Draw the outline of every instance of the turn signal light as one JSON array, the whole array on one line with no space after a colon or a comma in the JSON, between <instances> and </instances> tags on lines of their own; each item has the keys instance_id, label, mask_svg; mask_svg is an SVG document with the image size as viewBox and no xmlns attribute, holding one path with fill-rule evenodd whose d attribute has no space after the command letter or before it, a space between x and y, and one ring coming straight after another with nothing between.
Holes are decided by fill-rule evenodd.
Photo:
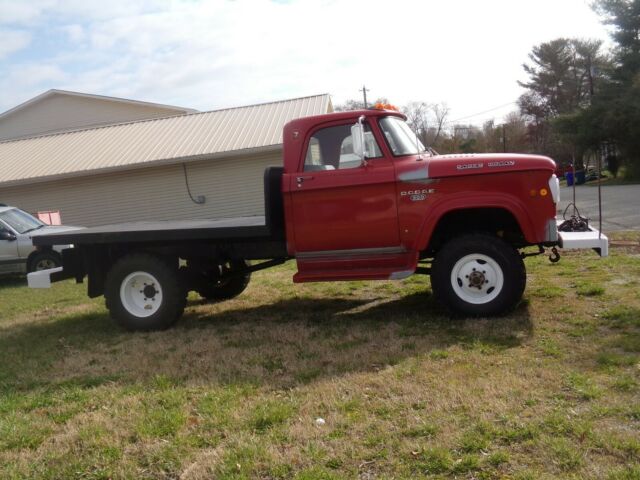
<instances>
[{"instance_id":1,"label":"turn signal light","mask_svg":"<svg viewBox=\"0 0 640 480\"><path fill-rule=\"evenodd\" d=\"M546 188L542 188L541 190L540 188L540 195L543 196L547 196L548 194L548 190Z\"/></svg>"}]
</instances>

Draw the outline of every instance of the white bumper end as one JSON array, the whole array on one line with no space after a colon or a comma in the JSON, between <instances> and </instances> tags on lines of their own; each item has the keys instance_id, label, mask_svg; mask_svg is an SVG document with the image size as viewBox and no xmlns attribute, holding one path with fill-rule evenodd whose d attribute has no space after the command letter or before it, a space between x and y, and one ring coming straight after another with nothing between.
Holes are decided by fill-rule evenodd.
<instances>
[{"instance_id":1,"label":"white bumper end","mask_svg":"<svg viewBox=\"0 0 640 480\"><path fill-rule=\"evenodd\" d=\"M590 248L595 250L602 257L608 257L608 237L592 227L590 227L590 231L584 232L566 232L558 231L559 246L564 249L585 249ZM558 224L562 223L558 220Z\"/></svg>"},{"instance_id":2,"label":"white bumper end","mask_svg":"<svg viewBox=\"0 0 640 480\"><path fill-rule=\"evenodd\" d=\"M27 275L28 285L31 288L51 288L51 274L63 271L63 267L58 267L51 269L43 270L32 272Z\"/></svg>"}]
</instances>

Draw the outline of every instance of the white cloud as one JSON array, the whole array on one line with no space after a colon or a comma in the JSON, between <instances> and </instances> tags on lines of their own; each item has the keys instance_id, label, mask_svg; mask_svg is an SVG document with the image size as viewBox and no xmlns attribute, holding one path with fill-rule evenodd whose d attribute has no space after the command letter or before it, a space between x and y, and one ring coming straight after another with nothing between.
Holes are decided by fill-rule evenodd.
<instances>
[{"instance_id":1,"label":"white cloud","mask_svg":"<svg viewBox=\"0 0 640 480\"><path fill-rule=\"evenodd\" d=\"M31 40L31 36L29 32L16 30L0 30L0 60L10 55L27 47Z\"/></svg>"},{"instance_id":2,"label":"white cloud","mask_svg":"<svg viewBox=\"0 0 640 480\"><path fill-rule=\"evenodd\" d=\"M86 38L85 32L83 26L79 24L71 24L67 25L61 26L61 30L67 35L70 42L76 44L82 41Z\"/></svg>"},{"instance_id":3,"label":"white cloud","mask_svg":"<svg viewBox=\"0 0 640 480\"><path fill-rule=\"evenodd\" d=\"M40 1L36 0L30 1L0 0L0 24L29 24L36 20L42 13L45 7L53 3L50 1Z\"/></svg>"},{"instance_id":4,"label":"white cloud","mask_svg":"<svg viewBox=\"0 0 640 480\"><path fill-rule=\"evenodd\" d=\"M50 1L40 0L36 13L12 13L19 21L40 21L45 29L58 21L71 43L48 61L62 72L70 72L57 80L65 85L41 82L42 90L55 87L210 109L317 93L332 93L336 103L360 96L358 90L365 82L371 98L382 96L399 105L411 100L446 101L452 108L452 118L465 116L516 100L521 91L516 81L525 77L521 65L534 45L560 36L605 37L605 31L584 0L554 0L416 1L361 0L349 1L308 0L279 3L264 0L224 2L198 1L166 2L114 0L107 3L82 0Z\"/></svg>"}]
</instances>

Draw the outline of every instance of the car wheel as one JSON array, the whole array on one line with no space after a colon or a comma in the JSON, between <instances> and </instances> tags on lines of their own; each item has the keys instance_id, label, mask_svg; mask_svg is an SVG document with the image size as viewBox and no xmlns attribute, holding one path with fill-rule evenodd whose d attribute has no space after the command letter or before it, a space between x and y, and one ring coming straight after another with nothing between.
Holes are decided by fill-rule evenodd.
<instances>
[{"instance_id":1,"label":"car wheel","mask_svg":"<svg viewBox=\"0 0 640 480\"><path fill-rule=\"evenodd\" d=\"M60 256L56 252L48 251L45 251L34 254L29 262L28 267L28 273L32 272L60 267L62 263Z\"/></svg>"},{"instance_id":2,"label":"car wheel","mask_svg":"<svg viewBox=\"0 0 640 480\"><path fill-rule=\"evenodd\" d=\"M513 309L521 299L526 285L526 270L521 257L516 249L499 238L484 234L463 235L450 241L437 253L432 266L431 280L433 292L438 300L455 313L472 316L493 316L503 314Z\"/></svg>"}]
</instances>

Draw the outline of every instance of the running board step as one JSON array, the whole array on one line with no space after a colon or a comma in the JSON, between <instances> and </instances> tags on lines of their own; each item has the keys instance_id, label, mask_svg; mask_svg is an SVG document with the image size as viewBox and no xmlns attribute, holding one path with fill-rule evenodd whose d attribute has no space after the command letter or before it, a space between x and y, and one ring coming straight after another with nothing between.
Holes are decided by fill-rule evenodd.
<instances>
[{"instance_id":1,"label":"running board step","mask_svg":"<svg viewBox=\"0 0 640 480\"><path fill-rule=\"evenodd\" d=\"M400 280L408 277L414 273L414 269L401 270L396 268L394 269L376 269L346 270L338 271L334 270L328 271L298 272L294 275L293 280L296 283L323 281L340 281L363 280Z\"/></svg>"}]
</instances>

